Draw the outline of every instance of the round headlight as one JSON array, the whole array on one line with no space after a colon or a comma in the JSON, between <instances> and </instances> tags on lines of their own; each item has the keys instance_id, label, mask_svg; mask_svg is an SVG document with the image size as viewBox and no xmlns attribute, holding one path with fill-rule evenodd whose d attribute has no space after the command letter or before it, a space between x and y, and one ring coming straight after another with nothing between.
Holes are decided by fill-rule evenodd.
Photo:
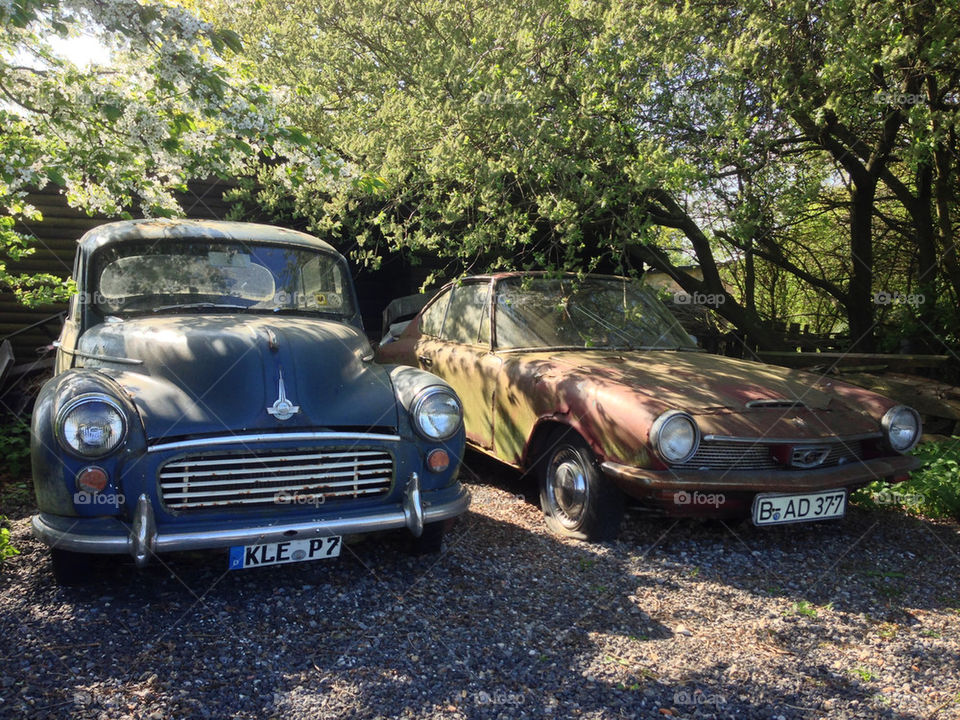
<instances>
[{"instance_id":1,"label":"round headlight","mask_svg":"<svg viewBox=\"0 0 960 720\"><path fill-rule=\"evenodd\" d=\"M452 436L458 429L462 421L462 408L459 400L451 390L440 386L431 386L421 391L414 400L411 411L415 428L426 438L432 440L443 440Z\"/></svg>"},{"instance_id":2,"label":"round headlight","mask_svg":"<svg viewBox=\"0 0 960 720\"><path fill-rule=\"evenodd\" d=\"M115 450L123 440L126 430L126 421L123 410L115 400L103 395L84 395L71 400L60 411L57 422L57 437L66 450L87 458L101 457Z\"/></svg>"},{"instance_id":3,"label":"round headlight","mask_svg":"<svg viewBox=\"0 0 960 720\"><path fill-rule=\"evenodd\" d=\"M904 406L894 406L886 412L881 421L881 425L890 448L898 452L905 452L911 449L919 440L921 433L921 421L918 413L911 408Z\"/></svg>"},{"instance_id":4,"label":"round headlight","mask_svg":"<svg viewBox=\"0 0 960 720\"><path fill-rule=\"evenodd\" d=\"M661 458L670 463L683 463L690 459L696 452L699 446L700 436L699 428L693 418L684 412L674 410L666 412L657 418L651 427L650 436L651 443Z\"/></svg>"}]
</instances>

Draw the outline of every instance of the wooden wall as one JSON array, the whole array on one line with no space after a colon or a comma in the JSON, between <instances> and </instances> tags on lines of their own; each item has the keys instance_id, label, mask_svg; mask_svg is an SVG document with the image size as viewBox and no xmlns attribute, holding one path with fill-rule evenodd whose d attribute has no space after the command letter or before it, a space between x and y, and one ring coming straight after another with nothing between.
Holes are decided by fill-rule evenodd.
<instances>
[{"instance_id":1,"label":"wooden wall","mask_svg":"<svg viewBox=\"0 0 960 720\"><path fill-rule=\"evenodd\" d=\"M60 188L50 185L29 195L26 201L42 211L43 220L35 223L21 223L16 229L33 234L38 240L34 254L17 262L6 260L7 269L13 274L28 273L51 273L65 278L71 275L77 241L87 230L117 218L102 216L91 217L69 206ZM9 338L18 364L35 361L59 334L60 322L55 318L45 325L31 326L64 311L65 305L48 305L37 308L28 308L19 303L11 292L0 292L0 340ZM224 219L230 206L223 201L223 193L233 185L222 181L190 182L187 192L177 195L188 219Z\"/></svg>"}]
</instances>

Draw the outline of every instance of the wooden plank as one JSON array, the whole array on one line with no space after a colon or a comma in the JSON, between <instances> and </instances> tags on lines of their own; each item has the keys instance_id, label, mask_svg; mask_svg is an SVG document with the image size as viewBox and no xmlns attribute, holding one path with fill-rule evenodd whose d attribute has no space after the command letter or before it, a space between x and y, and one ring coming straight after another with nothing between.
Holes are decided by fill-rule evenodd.
<instances>
[{"instance_id":1,"label":"wooden plank","mask_svg":"<svg viewBox=\"0 0 960 720\"><path fill-rule=\"evenodd\" d=\"M762 351L757 353L758 357L765 362L790 367L831 366L843 367L848 366L862 366L898 368L931 367L941 367L947 364L950 359L948 355L910 355L866 353L820 352L796 352Z\"/></svg>"},{"instance_id":2,"label":"wooden plank","mask_svg":"<svg viewBox=\"0 0 960 720\"><path fill-rule=\"evenodd\" d=\"M894 373L882 375L841 372L837 377L845 382L860 386L891 398L899 402L912 407L925 416L939 417L960 420L960 388L930 379L911 375Z\"/></svg>"}]
</instances>

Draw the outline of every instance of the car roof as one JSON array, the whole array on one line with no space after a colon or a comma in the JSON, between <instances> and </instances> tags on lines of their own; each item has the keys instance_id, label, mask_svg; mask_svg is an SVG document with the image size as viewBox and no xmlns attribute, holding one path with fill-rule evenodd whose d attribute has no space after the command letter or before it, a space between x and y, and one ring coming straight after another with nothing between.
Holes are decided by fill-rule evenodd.
<instances>
[{"instance_id":1,"label":"car roof","mask_svg":"<svg viewBox=\"0 0 960 720\"><path fill-rule=\"evenodd\" d=\"M89 253L107 244L130 241L178 239L240 240L286 244L323 250L336 253L336 249L328 243L309 234L285 228L262 224L227 221L173 219L160 218L110 222L92 229L83 235L78 242L84 253Z\"/></svg>"}]
</instances>

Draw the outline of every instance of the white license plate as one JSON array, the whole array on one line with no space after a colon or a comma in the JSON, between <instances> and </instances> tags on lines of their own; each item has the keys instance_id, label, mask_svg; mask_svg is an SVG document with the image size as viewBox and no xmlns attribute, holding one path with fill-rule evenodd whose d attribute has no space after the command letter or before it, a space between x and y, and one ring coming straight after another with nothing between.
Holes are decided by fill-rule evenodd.
<instances>
[{"instance_id":1,"label":"white license plate","mask_svg":"<svg viewBox=\"0 0 960 720\"><path fill-rule=\"evenodd\" d=\"M752 509L753 523L758 526L812 521L844 517L847 495L846 489L838 489L811 493L793 494L759 494L754 499Z\"/></svg>"},{"instance_id":2,"label":"white license plate","mask_svg":"<svg viewBox=\"0 0 960 720\"><path fill-rule=\"evenodd\" d=\"M300 540L293 540L260 545L236 546L230 548L229 559L229 570L236 570L249 568L333 558L339 556L341 547L341 536L330 536Z\"/></svg>"}]
</instances>

